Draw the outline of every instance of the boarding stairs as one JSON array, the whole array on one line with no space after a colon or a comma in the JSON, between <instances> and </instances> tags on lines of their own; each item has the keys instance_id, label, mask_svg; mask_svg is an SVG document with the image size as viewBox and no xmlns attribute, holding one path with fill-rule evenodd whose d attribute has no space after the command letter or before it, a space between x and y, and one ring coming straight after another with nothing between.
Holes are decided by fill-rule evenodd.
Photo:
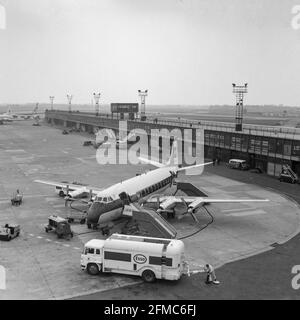
<instances>
[{"instance_id":1,"label":"boarding stairs","mask_svg":"<svg viewBox=\"0 0 300 320\"><path fill-rule=\"evenodd\" d=\"M289 165L283 165L282 167L282 171L286 174L288 174L291 178L293 182L298 182L299 179L297 174L293 171Z\"/></svg>"},{"instance_id":2,"label":"boarding stairs","mask_svg":"<svg viewBox=\"0 0 300 320\"><path fill-rule=\"evenodd\" d=\"M136 203L130 203L129 205L125 205L123 211L123 216L132 218L127 220L129 221L124 225L122 229L122 233L127 234L154 237L171 239L176 238L177 232L175 228L169 223L160 215L156 211L142 207Z\"/></svg>"}]
</instances>

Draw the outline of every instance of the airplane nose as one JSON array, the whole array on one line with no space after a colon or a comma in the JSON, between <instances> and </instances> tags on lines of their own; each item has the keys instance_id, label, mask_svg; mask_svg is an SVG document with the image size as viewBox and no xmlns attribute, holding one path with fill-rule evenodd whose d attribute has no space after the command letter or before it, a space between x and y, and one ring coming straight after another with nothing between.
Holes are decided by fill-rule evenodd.
<instances>
[{"instance_id":1,"label":"airplane nose","mask_svg":"<svg viewBox=\"0 0 300 320\"><path fill-rule=\"evenodd\" d=\"M97 224L100 216L101 214L101 203L97 202L93 202L93 203L90 207L87 212L87 223L90 224Z\"/></svg>"}]
</instances>

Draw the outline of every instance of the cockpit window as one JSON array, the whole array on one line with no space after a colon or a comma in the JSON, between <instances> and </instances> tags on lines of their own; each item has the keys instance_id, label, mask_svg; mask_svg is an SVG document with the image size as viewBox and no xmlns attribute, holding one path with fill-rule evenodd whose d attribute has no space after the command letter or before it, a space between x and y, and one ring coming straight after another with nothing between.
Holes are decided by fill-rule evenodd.
<instances>
[{"instance_id":1,"label":"cockpit window","mask_svg":"<svg viewBox=\"0 0 300 320\"><path fill-rule=\"evenodd\" d=\"M114 199L110 196L105 196L107 197L98 197L97 196L96 201L106 203L112 202L113 200Z\"/></svg>"}]
</instances>

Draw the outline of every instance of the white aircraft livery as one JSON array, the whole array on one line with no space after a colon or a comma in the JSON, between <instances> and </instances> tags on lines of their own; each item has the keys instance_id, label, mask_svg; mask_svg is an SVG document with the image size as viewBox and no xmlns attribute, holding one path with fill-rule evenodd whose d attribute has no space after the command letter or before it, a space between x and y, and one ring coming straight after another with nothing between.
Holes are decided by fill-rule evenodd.
<instances>
[{"instance_id":1,"label":"white aircraft livery","mask_svg":"<svg viewBox=\"0 0 300 320\"><path fill-rule=\"evenodd\" d=\"M169 161L165 164L142 158L140 159L157 167L153 170L134 177L101 190L102 189L89 186L85 186L73 184L60 183L49 181L39 180L35 180L35 182L56 186L57 190L59 188L63 194L67 196L66 199L72 201L89 195L92 201L87 213L87 222L88 226L104 225L122 216L124 205L124 195L128 196L131 202L135 202L139 200L151 202L154 194L160 194L168 188L172 186L174 180L179 172L186 171L194 168L211 164L212 162L195 165L181 168L173 163L177 163L177 141L174 141L171 154ZM255 199L216 199L201 197L164 196L159 199L159 205L158 212L161 213L165 211L173 210L177 203L184 202L188 204L187 213L193 214L196 209L207 203L218 202L260 202L269 200Z\"/></svg>"}]
</instances>

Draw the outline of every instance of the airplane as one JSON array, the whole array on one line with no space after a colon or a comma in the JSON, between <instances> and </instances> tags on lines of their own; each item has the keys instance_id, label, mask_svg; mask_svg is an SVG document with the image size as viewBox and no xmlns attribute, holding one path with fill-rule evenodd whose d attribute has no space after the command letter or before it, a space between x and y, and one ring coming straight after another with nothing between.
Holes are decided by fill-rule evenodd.
<instances>
[{"instance_id":1,"label":"airplane","mask_svg":"<svg viewBox=\"0 0 300 320\"><path fill-rule=\"evenodd\" d=\"M186 167L180 167L176 165L178 156L177 149L177 141L173 141L171 155L169 159L166 163L162 163L140 157L141 161L149 163L157 167L156 169L149 171L113 185L105 189L95 188L91 186L83 186L71 185L49 181L39 180L34 180L36 182L54 186L57 188L61 188L66 191L65 201L75 201L81 198L90 196L88 201L80 200L90 205L87 211L87 222L88 228L100 226L106 226L113 221L122 217L124 206L124 195L132 202L144 202L151 201L151 196L162 193L172 187L175 179L180 172L186 171L186 173L195 168L211 164L213 162L204 163ZM188 205L187 213L190 213L193 217L197 209L207 203L220 202L259 202L270 201L266 199L216 199L200 197L165 196L159 203L159 213L173 209L177 203L185 201Z\"/></svg>"},{"instance_id":2,"label":"airplane","mask_svg":"<svg viewBox=\"0 0 300 320\"><path fill-rule=\"evenodd\" d=\"M0 114L0 123L3 124L5 122L12 122L14 120L12 115L9 113L9 109L6 113Z\"/></svg>"},{"instance_id":3,"label":"airplane","mask_svg":"<svg viewBox=\"0 0 300 320\"><path fill-rule=\"evenodd\" d=\"M39 105L39 103L36 103L36 105L32 111L31 113L13 113L10 107L9 108L7 112L7 114L11 116L13 119L14 120L20 121L21 120L38 119L40 118L38 114L37 113Z\"/></svg>"},{"instance_id":4,"label":"airplane","mask_svg":"<svg viewBox=\"0 0 300 320\"><path fill-rule=\"evenodd\" d=\"M135 138L135 134L136 133L132 132L127 135L127 136L122 139L118 138L116 140L116 148L119 149L125 149L130 145L135 143L136 141L133 140L134 136ZM102 144L103 147L110 147L111 145L112 144L108 141L107 141ZM111 134L109 130L108 129L108 134ZM112 137L111 135L110 137Z\"/></svg>"}]
</instances>

